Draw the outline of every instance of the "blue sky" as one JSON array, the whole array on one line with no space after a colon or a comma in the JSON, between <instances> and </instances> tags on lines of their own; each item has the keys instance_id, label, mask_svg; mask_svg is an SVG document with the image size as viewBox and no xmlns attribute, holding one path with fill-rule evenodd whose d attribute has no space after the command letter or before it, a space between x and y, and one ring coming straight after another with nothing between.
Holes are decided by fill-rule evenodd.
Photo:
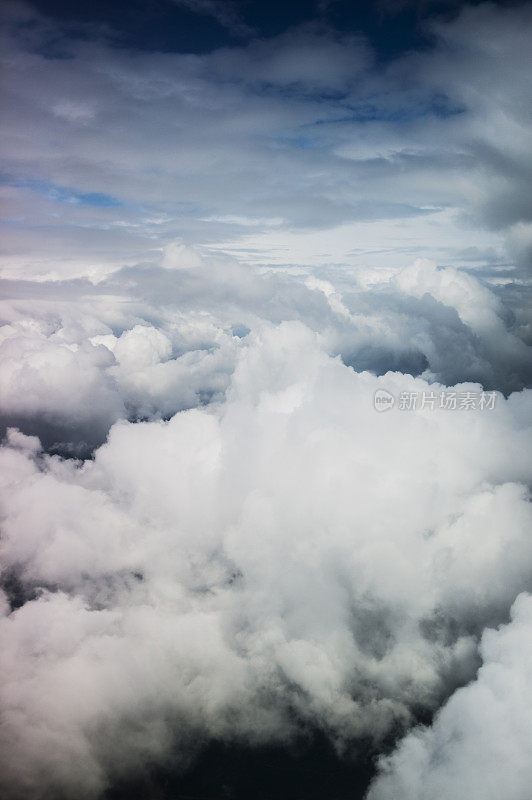
<instances>
[{"instance_id":1,"label":"blue sky","mask_svg":"<svg viewBox=\"0 0 532 800\"><path fill-rule=\"evenodd\" d=\"M29 179L22 183L18 183L7 178L2 181L5 185L20 188L27 188L38 195L59 204L76 205L105 208L114 207L121 205L119 201L109 195L98 193L79 193L74 190L67 187L56 185L42 181L33 181Z\"/></svg>"}]
</instances>

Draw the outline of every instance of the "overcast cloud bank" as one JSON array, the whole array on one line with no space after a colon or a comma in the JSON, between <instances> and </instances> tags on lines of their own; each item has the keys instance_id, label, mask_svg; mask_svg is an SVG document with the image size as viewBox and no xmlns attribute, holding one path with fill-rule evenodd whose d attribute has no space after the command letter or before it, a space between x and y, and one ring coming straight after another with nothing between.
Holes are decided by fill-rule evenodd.
<instances>
[{"instance_id":1,"label":"overcast cloud bank","mask_svg":"<svg viewBox=\"0 0 532 800\"><path fill-rule=\"evenodd\" d=\"M100 278L123 265L157 259L160 248L178 235L190 242L215 246L260 264L348 264L359 267L404 267L420 255L444 264L474 268L497 281L530 273L531 234L530 83L522 78L530 72L529 30L532 24L531 5L466 8L454 21L429 21L434 44L381 65L362 36L341 35L322 25L297 26L280 35L199 54L140 51L117 45L104 30L62 28L20 2L6 5L3 60L8 83L4 114L3 195L9 206L4 233L3 271L8 277Z\"/></svg>"}]
</instances>

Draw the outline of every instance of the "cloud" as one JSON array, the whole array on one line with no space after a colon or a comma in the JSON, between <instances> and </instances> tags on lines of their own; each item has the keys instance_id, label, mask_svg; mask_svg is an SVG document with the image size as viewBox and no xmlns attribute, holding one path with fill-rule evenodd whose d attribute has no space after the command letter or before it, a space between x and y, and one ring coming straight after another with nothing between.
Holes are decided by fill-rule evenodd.
<instances>
[{"instance_id":1,"label":"cloud","mask_svg":"<svg viewBox=\"0 0 532 800\"><path fill-rule=\"evenodd\" d=\"M225 0L221 3L214 0L171 0L177 5L191 12L203 15L214 17L219 24L228 29L231 34L238 37L245 37L254 33L253 29L243 20L238 8L238 4L229 0Z\"/></svg>"},{"instance_id":2,"label":"cloud","mask_svg":"<svg viewBox=\"0 0 532 800\"><path fill-rule=\"evenodd\" d=\"M528 654L532 645L532 597L524 594L518 597L512 608L511 623L496 630L486 630L481 643L482 666L475 681L458 690L438 713L431 727L417 729L406 737L391 756L381 761L381 775L375 781L368 795L368 800L407 800L434 800L453 796L457 800L488 800L503 796L509 800L524 800L528 796L531 778L532 734L529 713L532 679Z\"/></svg>"},{"instance_id":3,"label":"cloud","mask_svg":"<svg viewBox=\"0 0 532 800\"><path fill-rule=\"evenodd\" d=\"M100 797L110 787L160 765L186 770L209 741L233 746L290 745L316 731L346 760L365 746L379 752L397 742L371 789L370 799L443 798L449 785L457 796L525 798L528 726L516 697L525 695L532 565L530 499L531 324L526 277L532 251L528 191L530 163L526 41L530 8L477 5L432 25L432 45L380 64L366 41L311 24L200 54L148 52L118 46L86 30L82 40L23 6L10 6L2 45L9 86L5 112L2 199L7 202L0 338L0 475L2 794L9 800ZM493 409L400 408L402 395L435 396L454 390L460 398L493 390ZM189 10L214 17L235 36L250 36L231 3L185 2ZM394 395L394 409L378 414L372 400L379 389Z\"/></svg>"},{"instance_id":4,"label":"cloud","mask_svg":"<svg viewBox=\"0 0 532 800\"><path fill-rule=\"evenodd\" d=\"M331 30L310 23L287 31L270 40L259 39L252 42L245 48L239 49L224 48L210 56L207 62L221 79L241 82L244 74L247 85L257 84L264 87L291 88L296 92L315 93L344 93L359 80L373 60L369 49L361 37L334 35Z\"/></svg>"},{"instance_id":5,"label":"cloud","mask_svg":"<svg viewBox=\"0 0 532 800\"><path fill-rule=\"evenodd\" d=\"M127 268L94 286L87 283L14 283L5 289L13 298L4 302L0 344L1 366L0 421L4 427L17 426L27 433L40 436L46 447L55 446L65 452L88 452L103 441L111 425L120 418L137 419L166 418L185 408L222 401L247 334L268 322L277 324L286 319L298 320L317 333L325 350L356 369L382 374L394 369L449 384L471 380L506 393L531 385L529 349L512 329L507 308L496 295L472 276L452 268L440 269L427 260L418 260L386 281L377 272L370 275L366 286L349 283L335 270L318 279L311 269L291 274L253 269L227 257L193 249L176 240L160 257L161 266Z\"/></svg>"},{"instance_id":6,"label":"cloud","mask_svg":"<svg viewBox=\"0 0 532 800\"><path fill-rule=\"evenodd\" d=\"M113 337L103 337L102 343L111 349L118 363L108 371L114 378L121 396L132 413L143 418L157 415L168 416L183 408L191 407L223 397L234 363L237 346L232 335L220 333L215 347L193 349L175 358L170 358L173 346L167 336L151 326L139 325L123 333L117 340Z\"/></svg>"},{"instance_id":7,"label":"cloud","mask_svg":"<svg viewBox=\"0 0 532 800\"><path fill-rule=\"evenodd\" d=\"M483 5L464 9L455 20L433 24L434 46L425 51L406 55L385 66L377 63L366 41L321 27L304 25L275 36L198 55L136 51L89 37L80 42L67 31L56 31L70 57L61 59L47 49L50 27L42 17L34 17L31 38L27 38L28 25L8 24L4 38L5 67L9 80L4 129L4 191L13 209L6 234L5 272L11 276L68 278L85 274L96 280L124 265L150 261L178 235L186 241L249 250L260 263L343 263L353 266L405 266L420 254L442 264L461 263L459 252L492 249L498 274L524 273L530 267L522 230L529 222L528 85L520 79L526 71L529 6L500 8ZM101 206L61 202L65 196L111 198L116 205ZM314 233L332 230L327 246L314 244ZM55 194L43 196L36 186L55 186ZM487 268L481 255L475 268ZM282 220L272 228L265 220Z\"/></svg>"},{"instance_id":8,"label":"cloud","mask_svg":"<svg viewBox=\"0 0 532 800\"><path fill-rule=\"evenodd\" d=\"M105 372L114 360L106 348L85 342L80 345L62 340L61 334L47 336L38 323L32 326L30 320L26 326L3 326L0 346L2 385L0 401L4 423L26 425L36 421L49 431L48 435L73 442L97 443L104 437L110 425L125 413L124 405Z\"/></svg>"},{"instance_id":9,"label":"cloud","mask_svg":"<svg viewBox=\"0 0 532 800\"><path fill-rule=\"evenodd\" d=\"M275 325L264 323L243 341L225 403L179 412L167 422L117 423L91 461L79 462L36 453L36 441L12 432L2 452L3 575L16 575L25 604L3 618L4 785L8 797L40 797L52 792L94 798L112 781L148 762L186 765L197 743L209 738L252 743L288 741L307 727L322 729L341 752L365 735L379 741L392 730L410 725L420 708L432 710L458 685L472 678L477 667L476 641L485 626L503 622L516 595L528 587L532 557L528 533L531 520L526 486L531 478L527 450L530 391L498 399L492 412L435 411L375 413L371 399L378 385L394 392L429 389L425 381L392 372L380 378L355 371L323 352L317 335L297 321ZM136 330L148 339L147 360L165 344L159 336Z\"/></svg>"}]
</instances>

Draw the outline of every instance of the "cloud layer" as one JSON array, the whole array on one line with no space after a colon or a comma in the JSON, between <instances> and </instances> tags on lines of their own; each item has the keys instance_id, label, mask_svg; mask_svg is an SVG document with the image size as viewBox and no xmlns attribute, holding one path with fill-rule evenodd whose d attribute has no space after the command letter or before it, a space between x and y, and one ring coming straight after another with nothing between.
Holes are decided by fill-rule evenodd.
<instances>
[{"instance_id":1,"label":"cloud layer","mask_svg":"<svg viewBox=\"0 0 532 800\"><path fill-rule=\"evenodd\" d=\"M495 409L481 412L439 410L375 412L371 399L377 386L394 392L429 389L424 380L392 372L380 378L355 371L323 352L316 335L301 323L263 324L240 351L225 403L181 412L167 422L117 423L91 461L79 462L41 454L38 440L11 431L3 451L3 564L26 603L10 614L7 595L3 625L4 780L9 797L42 797L48 792L94 798L112 780L143 763L171 758L185 765L195 744L209 738L254 742L288 740L309 726L323 729L341 751L366 735L378 742L394 728L408 726L421 709L434 709L456 686L473 677L478 664L476 641L485 626L503 622L517 593L531 587L530 506L527 499L530 391L497 398Z\"/></svg>"},{"instance_id":2,"label":"cloud layer","mask_svg":"<svg viewBox=\"0 0 532 800\"><path fill-rule=\"evenodd\" d=\"M277 324L287 319L298 320L317 333L322 347L357 370L368 370L381 374L394 369L449 384L469 380L507 393L531 385L530 355L511 319L511 312L490 290L473 277L452 268L441 269L422 259L387 279L377 272L367 272L363 284L359 276L340 271L320 272L302 268L295 274L259 271L227 258L202 256L200 252L176 242L167 248L158 268L130 268L93 287L89 283L15 282L5 286L11 297L3 302L0 349L2 382L0 420L4 426L21 426L26 433L39 435L47 447L57 444L65 452L86 452L103 441L112 423L121 418L137 419L166 418L183 409L222 400L248 333L266 322Z\"/></svg>"},{"instance_id":3,"label":"cloud layer","mask_svg":"<svg viewBox=\"0 0 532 800\"><path fill-rule=\"evenodd\" d=\"M532 726L529 721L532 566L531 511L532 375L529 285L531 246L529 35L532 5L479 5L427 24L427 48L381 61L362 35L337 32L320 20L264 38L245 23L236 3L176 0L177 4L226 28L234 44L200 53L159 52L125 46L108 29L53 24L28 4L6 6L2 55L7 76L1 193L7 202L0 324L0 794L8 800L98 800L108 789L162 766L185 771L211 742L237 747L290 746L319 732L343 761L369 751L381 754L367 800L527 800L531 779ZM488 391L492 404L468 410L466 401ZM385 414L375 409L376 391L396 402ZM438 399L450 393L465 403L443 408ZM433 398L407 411L405 397Z\"/></svg>"},{"instance_id":4,"label":"cloud layer","mask_svg":"<svg viewBox=\"0 0 532 800\"><path fill-rule=\"evenodd\" d=\"M381 65L363 37L338 34L326 26L308 23L268 39L257 38L202 54L162 53L117 47L102 31L86 30L79 38L21 4L8 4L3 42L4 68L9 79L4 115L3 194L8 206L3 267L7 276L101 277L124 265L157 259L159 249L178 235L191 242L215 245L259 263L404 267L420 254L442 264L468 266L500 279L530 270L530 86L521 77L529 71L530 6L466 8L454 21L429 23L434 46ZM193 5L211 14L212 2Z\"/></svg>"}]
</instances>

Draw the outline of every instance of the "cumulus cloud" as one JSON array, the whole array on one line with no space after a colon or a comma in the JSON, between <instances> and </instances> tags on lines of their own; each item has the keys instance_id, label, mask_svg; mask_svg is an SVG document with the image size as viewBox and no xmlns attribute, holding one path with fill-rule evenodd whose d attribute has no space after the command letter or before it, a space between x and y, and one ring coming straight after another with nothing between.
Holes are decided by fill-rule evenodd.
<instances>
[{"instance_id":1,"label":"cumulus cloud","mask_svg":"<svg viewBox=\"0 0 532 800\"><path fill-rule=\"evenodd\" d=\"M139 419L168 417L180 410L223 400L236 360L248 333L268 321L298 320L317 333L324 348L354 368L381 374L393 369L450 384L467 380L481 382L485 388L513 392L531 384L529 348L511 329L508 309L494 293L472 276L452 268L441 269L422 259L386 280L374 273L364 285L346 281L340 272L331 272L326 280L303 268L294 274L259 271L227 257L205 255L177 240L162 253L161 268L128 268L93 287L64 284L62 291L55 283L11 284L12 299L5 301L2 312L0 420L4 427L17 425L27 433L39 435L45 445L86 452L103 441L111 425L119 418Z\"/></svg>"},{"instance_id":2,"label":"cumulus cloud","mask_svg":"<svg viewBox=\"0 0 532 800\"><path fill-rule=\"evenodd\" d=\"M429 389L421 378L356 372L322 350L317 335L298 322L265 325L248 336L240 352L225 403L176 413L169 422L117 423L92 460L77 462L39 453L35 439L11 431L2 452L3 575L17 576L18 595L6 596L3 624L4 782L8 797L42 797L48 792L95 798L117 776L169 758L185 767L195 746L206 738L249 742L286 741L309 726L324 730L341 752L366 735L378 742L392 730L409 726L420 709L434 709L455 687L473 677L478 664L476 642L484 627L503 622L516 595L529 587L531 569L528 441L530 392L498 397L494 410L484 412L436 411L376 413L371 402L377 386L394 392Z\"/></svg>"},{"instance_id":3,"label":"cumulus cloud","mask_svg":"<svg viewBox=\"0 0 532 800\"><path fill-rule=\"evenodd\" d=\"M16 326L6 325L2 328L2 341L0 345L1 373L0 406L5 423L32 424L37 420L54 435L76 442L85 440L93 444L104 437L110 425L125 413L124 405L105 372L114 360L108 349L85 342L80 345L64 340L54 332L47 336L37 322L26 320L26 324Z\"/></svg>"},{"instance_id":4,"label":"cumulus cloud","mask_svg":"<svg viewBox=\"0 0 532 800\"><path fill-rule=\"evenodd\" d=\"M512 608L511 623L496 630L487 630L482 639L481 650L483 664L475 681L456 692L437 715L432 727L418 729L405 738L392 756L381 761L382 774L375 782L368 795L368 800L436 800L452 797L458 800L494 800L502 796L511 800L525 800L529 795L532 776L532 732L529 713L532 682L529 654L532 646L532 596L523 594L518 597Z\"/></svg>"},{"instance_id":5,"label":"cumulus cloud","mask_svg":"<svg viewBox=\"0 0 532 800\"><path fill-rule=\"evenodd\" d=\"M86 28L82 38L15 2L8 7L2 53L10 83L5 110L2 199L7 201L0 323L0 638L0 793L9 800L96 799L119 782L163 764L185 771L208 743L287 746L317 731L346 760L365 746L384 753L369 800L526 799L531 728L524 714L531 681L524 653L529 646L532 581L531 486L532 334L526 275L531 263L529 93L526 81L530 7L481 4L431 24L432 39L425 49L380 63L365 40L314 23L202 53L153 52L120 46ZM184 8L214 18L234 36L251 36L233 4L176 0ZM493 391L489 408L401 407L401 396L474 396ZM373 408L377 390L396 400L385 414Z\"/></svg>"}]
</instances>

